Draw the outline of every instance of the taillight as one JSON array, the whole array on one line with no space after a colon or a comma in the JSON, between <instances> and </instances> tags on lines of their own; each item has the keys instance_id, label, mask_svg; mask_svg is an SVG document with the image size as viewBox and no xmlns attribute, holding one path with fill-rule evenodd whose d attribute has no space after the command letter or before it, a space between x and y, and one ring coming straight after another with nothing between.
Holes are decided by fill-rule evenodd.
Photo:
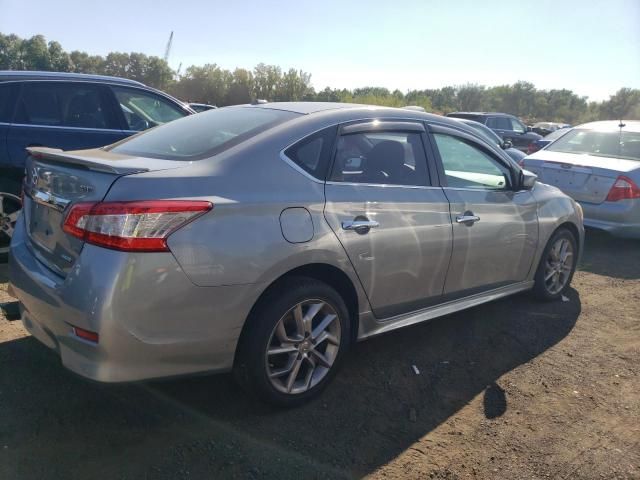
<instances>
[{"instance_id":1,"label":"taillight","mask_svg":"<svg viewBox=\"0 0 640 480\"><path fill-rule=\"evenodd\" d=\"M606 199L606 201L614 202L627 199L633 199L640 198L640 189L633 180L625 176L619 176L610 190Z\"/></svg>"},{"instance_id":2,"label":"taillight","mask_svg":"<svg viewBox=\"0 0 640 480\"><path fill-rule=\"evenodd\" d=\"M72 206L65 219L63 231L88 243L112 249L126 251L153 252L168 251L166 240L169 235L214 207L208 201L154 200L151 201L79 203Z\"/></svg>"},{"instance_id":3,"label":"taillight","mask_svg":"<svg viewBox=\"0 0 640 480\"><path fill-rule=\"evenodd\" d=\"M517 161L519 162L517 162L520 167L524 168L525 164L524 158L521 159Z\"/></svg>"},{"instance_id":4,"label":"taillight","mask_svg":"<svg viewBox=\"0 0 640 480\"><path fill-rule=\"evenodd\" d=\"M539 149L535 142L533 142L529 144L527 148L527 154L529 155L539 150Z\"/></svg>"}]
</instances>

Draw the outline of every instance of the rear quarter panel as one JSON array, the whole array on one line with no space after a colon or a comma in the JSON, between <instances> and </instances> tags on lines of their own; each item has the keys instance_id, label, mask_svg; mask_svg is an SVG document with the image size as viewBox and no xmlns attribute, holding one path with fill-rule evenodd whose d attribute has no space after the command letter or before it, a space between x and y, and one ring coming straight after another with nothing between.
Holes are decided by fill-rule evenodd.
<instances>
[{"instance_id":1,"label":"rear quarter panel","mask_svg":"<svg viewBox=\"0 0 640 480\"><path fill-rule=\"evenodd\" d=\"M324 183L312 180L296 170L280 158L280 150L299 138L291 132L287 135L262 135L207 160L198 161L185 168L132 175L119 179L108 194L107 200L133 200L157 198L186 199L206 199L213 203L214 209L171 235L168 240L169 247L183 269L194 284L202 287L229 285L260 284L266 289L277 278L295 268L313 263L328 264L345 272L358 292L361 308L368 312L368 302L346 253L324 219ZM313 226L313 236L309 242L291 243L284 238L280 221L282 210L301 206L310 213Z\"/></svg>"}]
</instances>

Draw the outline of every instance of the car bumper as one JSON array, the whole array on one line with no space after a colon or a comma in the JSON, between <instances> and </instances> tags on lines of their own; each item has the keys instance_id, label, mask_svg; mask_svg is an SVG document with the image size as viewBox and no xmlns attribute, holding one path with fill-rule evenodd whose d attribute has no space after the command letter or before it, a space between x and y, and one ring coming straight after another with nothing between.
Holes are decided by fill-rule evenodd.
<instances>
[{"instance_id":1,"label":"car bumper","mask_svg":"<svg viewBox=\"0 0 640 480\"><path fill-rule=\"evenodd\" d=\"M640 238L640 200L623 200L616 202L604 202L600 204L581 203L584 213L584 225L588 227L604 230L614 235L626 238Z\"/></svg>"},{"instance_id":2,"label":"car bumper","mask_svg":"<svg viewBox=\"0 0 640 480\"><path fill-rule=\"evenodd\" d=\"M227 371L232 367L236 346L242 327L251 307L260 294L259 285L197 287L189 280L170 253L124 253L86 245L71 272L64 278L57 276L32 255L21 218L13 236L9 269L11 287L20 304L22 320L27 330L41 342L58 352L65 367L82 376L101 382L122 382L205 372ZM80 338L74 334L73 326L99 333L99 341L95 343Z\"/></svg>"}]
</instances>

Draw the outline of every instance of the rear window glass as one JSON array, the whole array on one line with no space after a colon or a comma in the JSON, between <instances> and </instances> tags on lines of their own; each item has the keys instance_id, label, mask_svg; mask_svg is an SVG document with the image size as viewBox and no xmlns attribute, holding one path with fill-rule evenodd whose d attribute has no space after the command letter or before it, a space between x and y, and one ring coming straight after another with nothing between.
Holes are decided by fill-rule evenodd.
<instances>
[{"instance_id":1,"label":"rear window glass","mask_svg":"<svg viewBox=\"0 0 640 480\"><path fill-rule=\"evenodd\" d=\"M176 160L197 160L214 155L271 128L299 115L291 112L263 108L241 107L229 107L211 110L174 121L129 138L109 147L111 152L152 158Z\"/></svg>"},{"instance_id":2,"label":"rear window glass","mask_svg":"<svg viewBox=\"0 0 640 480\"><path fill-rule=\"evenodd\" d=\"M553 151L566 153L583 154L588 154L597 156L621 158L638 161L640 161L640 132L612 131L600 131L592 130L574 129L565 134L547 147L547 151Z\"/></svg>"}]
</instances>

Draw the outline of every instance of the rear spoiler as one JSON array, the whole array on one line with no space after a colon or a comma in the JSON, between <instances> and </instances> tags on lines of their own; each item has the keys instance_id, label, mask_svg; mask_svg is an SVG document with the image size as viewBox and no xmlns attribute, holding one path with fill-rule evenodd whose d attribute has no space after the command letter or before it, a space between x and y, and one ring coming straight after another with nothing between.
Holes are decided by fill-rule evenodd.
<instances>
[{"instance_id":1,"label":"rear spoiler","mask_svg":"<svg viewBox=\"0 0 640 480\"><path fill-rule=\"evenodd\" d=\"M147 172L149 168L121 167L116 164L117 160L101 160L97 159L93 156L83 155L83 151L70 152L66 152L60 149L44 147L27 147L26 149L31 157L38 160L42 160L54 163L65 164L69 164L82 167L88 170L106 173L123 175L136 173Z\"/></svg>"}]
</instances>

